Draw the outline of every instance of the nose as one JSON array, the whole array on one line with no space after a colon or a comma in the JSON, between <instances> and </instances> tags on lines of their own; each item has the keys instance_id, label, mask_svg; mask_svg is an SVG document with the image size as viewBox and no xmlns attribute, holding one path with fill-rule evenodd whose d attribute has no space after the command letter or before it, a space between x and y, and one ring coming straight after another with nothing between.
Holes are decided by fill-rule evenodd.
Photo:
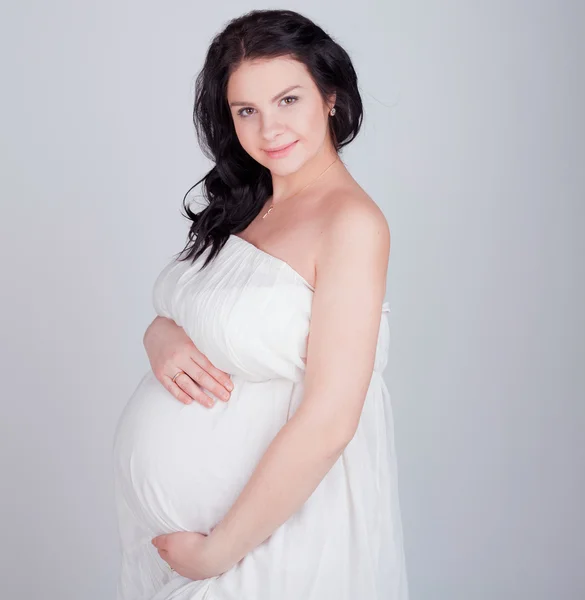
<instances>
[{"instance_id":1,"label":"nose","mask_svg":"<svg viewBox=\"0 0 585 600\"><path fill-rule=\"evenodd\" d=\"M262 117L260 126L261 130L260 133L263 138L269 142L285 131L285 127L278 113L274 113L272 114L267 114Z\"/></svg>"}]
</instances>

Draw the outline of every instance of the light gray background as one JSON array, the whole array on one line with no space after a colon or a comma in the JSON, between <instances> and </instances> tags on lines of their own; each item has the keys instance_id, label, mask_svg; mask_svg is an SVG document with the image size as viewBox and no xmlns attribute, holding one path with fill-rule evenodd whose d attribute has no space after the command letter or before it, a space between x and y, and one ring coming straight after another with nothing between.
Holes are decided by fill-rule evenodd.
<instances>
[{"instance_id":1,"label":"light gray background","mask_svg":"<svg viewBox=\"0 0 585 600\"><path fill-rule=\"evenodd\" d=\"M316 20L348 49L359 75L366 116L363 132L343 155L355 177L386 213L392 236L387 298L391 305L391 357L386 376L394 404L404 531L412 600L575 599L584 596L584 434L585 422L583 237L584 163L584 3L579 1L496 1L306 2L286 4ZM97 600L114 599L119 556L111 476L111 439L120 412L148 365L141 336L154 315L150 295L155 276L184 242L188 223L179 215L183 194L210 167L198 149L191 121L193 81L212 35L230 19L265 3L209 2L71 2L2 3L2 306L1 317L3 387L0 429L2 472L0 577L2 598Z\"/></svg>"}]
</instances>

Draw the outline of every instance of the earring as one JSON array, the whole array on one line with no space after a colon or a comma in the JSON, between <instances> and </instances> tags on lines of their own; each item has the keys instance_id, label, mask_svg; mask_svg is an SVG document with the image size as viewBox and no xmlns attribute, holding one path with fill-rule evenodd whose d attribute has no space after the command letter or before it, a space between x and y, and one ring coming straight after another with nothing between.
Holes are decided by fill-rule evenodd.
<instances>
[{"instance_id":1,"label":"earring","mask_svg":"<svg viewBox=\"0 0 585 600\"><path fill-rule=\"evenodd\" d=\"M336 110L334 106L330 111L330 115L332 116L335 115Z\"/></svg>"}]
</instances>

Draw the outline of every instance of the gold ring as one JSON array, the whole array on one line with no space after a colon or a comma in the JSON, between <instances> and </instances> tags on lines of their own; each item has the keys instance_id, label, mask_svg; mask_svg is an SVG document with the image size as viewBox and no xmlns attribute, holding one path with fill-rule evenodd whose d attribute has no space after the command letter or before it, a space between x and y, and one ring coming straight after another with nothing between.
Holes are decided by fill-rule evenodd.
<instances>
[{"instance_id":1,"label":"gold ring","mask_svg":"<svg viewBox=\"0 0 585 600\"><path fill-rule=\"evenodd\" d=\"M176 378L181 374L185 372L181 370L179 370L172 379L172 382L175 383Z\"/></svg>"}]
</instances>

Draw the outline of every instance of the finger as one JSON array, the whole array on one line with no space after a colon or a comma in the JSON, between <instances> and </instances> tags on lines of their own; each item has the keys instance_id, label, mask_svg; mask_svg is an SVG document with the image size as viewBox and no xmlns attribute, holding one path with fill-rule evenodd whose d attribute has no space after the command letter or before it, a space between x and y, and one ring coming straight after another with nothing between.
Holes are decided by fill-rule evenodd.
<instances>
[{"instance_id":1,"label":"finger","mask_svg":"<svg viewBox=\"0 0 585 600\"><path fill-rule=\"evenodd\" d=\"M178 385L173 382L171 377L163 374L161 378L161 381L168 392L178 400L184 404L191 404L194 399L187 395Z\"/></svg>"},{"instance_id":2,"label":"finger","mask_svg":"<svg viewBox=\"0 0 585 600\"><path fill-rule=\"evenodd\" d=\"M164 535L160 535L153 538L151 539L151 543L159 550L164 550L166 547L166 539Z\"/></svg>"},{"instance_id":3,"label":"finger","mask_svg":"<svg viewBox=\"0 0 585 600\"><path fill-rule=\"evenodd\" d=\"M208 358L208 357L197 350L192 353L192 359L197 363L211 376L228 392L233 391L234 385L229 375L215 366Z\"/></svg>"},{"instance_id":4,"label":"finger","mask_svg":"<svg viewBox=\"0 0 585 600\"><path fill-rule=\"evenodd\" d=\"M174 382L167 374L163 376L166 388L173 396L181 402L188 405L195 401L209 408L213 406L215 401L206 394L193 382L187 374L183 371L176 377Z\"/></svg>"},{"instance_id":5,"label":"finger","mask_svg":"<svg viewBox=\"0 0 585 600\"><path fill-rule=\"evenodd\" d=\"M200 388L210 392L223 401L228 401L230 397L230 392L212 376L206 370L212 366L209 360L203 356L197 357L198 363L195 359L191 358L189 364L186 365L184 370L192 381ZM184 377L179 384L187 393L191 394L191 384Z\"/></svg>"},{"instance_id":6,"label":"finger","mask_svg":"<svg viewBox=\"0 0 585 600\"><path fill-rule=\"evenodd\" d=\"M203 405L209 407L214 406L215 400L209 396L201 386L193 380L191 376L187 371L188 368L192 373L193 369L192 361L188 361L188 366L182 369L182 373L179 373L175 379L174 383L189 397ZM200 369L198 365L196 369Z\"/></svg>"},{"instance_id":7,"label":"finger","mask_svg":"<svg viewBox=\"0 0 585 600\"><path fill-rule=\"evenodd\" d=\"M157 549L157 551L160 557L168 563L169 558L169 554L168 551L160 549Z\"/></svg>"}]
</instances>

